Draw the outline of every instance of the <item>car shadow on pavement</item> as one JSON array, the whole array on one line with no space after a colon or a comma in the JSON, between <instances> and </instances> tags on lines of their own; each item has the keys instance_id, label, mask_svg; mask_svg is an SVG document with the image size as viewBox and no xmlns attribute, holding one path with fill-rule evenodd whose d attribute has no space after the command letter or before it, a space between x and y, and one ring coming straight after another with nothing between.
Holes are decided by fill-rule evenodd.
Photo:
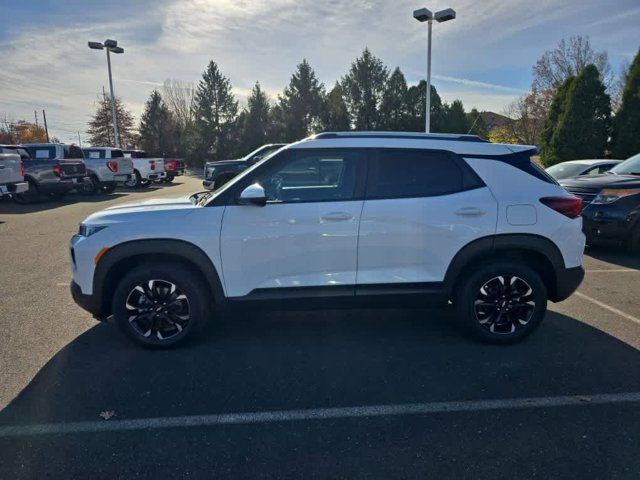
<instances>
[{"instance_id":1,"label":"car shadow on pavement","mask_svg":"<svg viewBox=\"0 0 640 480\"><path fill-rule=\"evenodd\" d=\"M591 246L586 249L585 254L595 259L627 268L640 270L640 255L636 253L630 253L622 247Z\"/></svg>"},{"instance_id":2,"label":"car shadow on pavement","mask_svg":"<svg viewBox=\"0 0 640 480\"><path fill-rule=\"evenodd\" d=\"M102 194L90 196L84 196L76 194L71 194L60 197L49 199L44 199L38 202L30 204L18 204L12 201L6 201L0 202L0 214L15 215L45 211L76 203L98 203L112 200L120 197L124 197L125 193L113 193L109 194Z\"/></svg>"},{"instance_id":3,"label":"car shadow on pavement","mask_svg":"<svg viewBox=\"0 0 640 480\"><path fill-rule=\"evenodd\" d=\"M129 342L113 325L101 324L84 333L56 354L14 400L0 414L0 424L22 424L98 420L101 412L112 411L116 419L386 404L533 397L640 391L640 352L613 337L572 318L551 311L537 333L519 344L507 346L484 345L468 339L452 326L450 312L418 309L410 310L362 310L274 312L270 311L245 311L225 313L198 338L172 351L142 349Z\"/></svg>"}]
</instances>

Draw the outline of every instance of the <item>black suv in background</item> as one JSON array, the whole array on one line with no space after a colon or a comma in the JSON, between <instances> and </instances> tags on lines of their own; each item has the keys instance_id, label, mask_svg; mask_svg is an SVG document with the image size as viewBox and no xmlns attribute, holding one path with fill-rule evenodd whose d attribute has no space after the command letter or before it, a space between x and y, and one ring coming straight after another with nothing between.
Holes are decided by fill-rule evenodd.
<instances>
[{"instance_id":1,"label":"black suv in background","mask_svg":"<svg viewBox=\"0 0 640 480\"><path fill-rule=\"evenodd\" d=\"M575 177L559 181L569 192L582 198L585 206L582 213L583 221L583 230L587 238L587 244L610 244L623 245L636 252L640 251L640 153L613 167L609 172L602 175Z\"/></svg>"},{"instance_id":2,"label":"black suv in background","mask_svg":"<svg viewBox=\"0 0 640 480\"><path fill-rule=\"evenodd\" d=\"M253 151L244 157L239 159L207 162L204 167L204 176L203 185L205 189L213 190L218 188L247 168L286 145L283 143L266 144Z\"/></svg>"}]
</instances>

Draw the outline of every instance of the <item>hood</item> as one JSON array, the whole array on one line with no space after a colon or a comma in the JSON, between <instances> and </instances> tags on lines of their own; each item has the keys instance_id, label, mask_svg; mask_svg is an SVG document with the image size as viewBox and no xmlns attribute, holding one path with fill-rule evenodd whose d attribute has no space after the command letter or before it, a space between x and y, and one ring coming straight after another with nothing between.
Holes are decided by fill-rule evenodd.
<instances>
[{"instance_id":1,"label":"hood","mask_svg":"<svg viewBox=\"0 0 640 480\"><path fill-rule=\"evenodd\" d=\"M629 188L640 187L640 176L632 175L601 174L603 175L595 175L591 176L587 175L559 180L559 183L566 188L585 188L590 189L613 188Z\"/></svg>"},{"instance_id":2,"label":"hood","mask_svg":"<svg viewBox=\"0 0 640 480\"><path fill-rule=\"evenodd\" d=\"M161 221L165 220L165 217L173 217L189 213L198 207L191 202L188 196L183 197L152 199L134 203L128 203L110 207L94 213L85 219L82 223L91 224L100 224L119 223L125 221L135 221L140 219L140 216L145 215L145 219L150 215L156 216Z\"/></svg>"},{"instance_id":3,"label":"hood","mask_svg":"<svg viewBox=\"0 0 640 480\"><path fill-rule=\"evenodd\" d=\"M214 166L231 165L235 165L244 164L248 163L245 160L241 159L232 159L228 160L224 160L207 162L206 161L205 166Z\"/></svg>"}]
</instances>

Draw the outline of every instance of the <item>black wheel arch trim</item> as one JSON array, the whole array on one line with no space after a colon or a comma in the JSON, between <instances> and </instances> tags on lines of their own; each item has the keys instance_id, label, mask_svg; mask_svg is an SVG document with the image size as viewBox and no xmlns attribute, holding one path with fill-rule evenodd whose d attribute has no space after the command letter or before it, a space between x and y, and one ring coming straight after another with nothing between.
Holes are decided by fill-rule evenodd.
<instances>
[{"instance_id":1,"label":"black wheel arch trim","mask_svg":"<svg viewBox=\"0 0 640 480\"><path fill-rule=\"evenodd\" d=\"M534 234L498 234L475 240L464 246L454 257L447 270L444 280L444 287L447 294L451 295L456 283L464 269L471 263L494 255L502 250L516 250L529 251L541 254L548 259L553 271L554 279L553 285L548 285L549 297L552 301L559 301L568 297L577 287L582 279L577 270L583 271L581 266L575 269L567 268L559 248L550 239ZM562 284L566 283L567 272L575 271L580 278L574 281L575 285L569 288Z\"/></svg>"},{"instance_id":2,"label":"black wheel arch trim","mask_svg":"<svg viewBox=\"0 0 640 480\"><path fill-rule=\"evenodd\" d=\"M108 287L107 280L112 269L122 261L139 256L157 255L160 262L163 254L173 258L177 257L196 267L206 280L209 288L212 293L215 304L221 304L226 300L221 280L216 269L208 255L199 247L194 244L184 240L170 239L143 239L124 242L110 248L100 259L94 271L93 284L93 294L96 298L93 304L99 306L99 312L91 312L98 317L106 317L110 312L111 298L105 298L105 287Z\"/></svg>"}]
</instances>

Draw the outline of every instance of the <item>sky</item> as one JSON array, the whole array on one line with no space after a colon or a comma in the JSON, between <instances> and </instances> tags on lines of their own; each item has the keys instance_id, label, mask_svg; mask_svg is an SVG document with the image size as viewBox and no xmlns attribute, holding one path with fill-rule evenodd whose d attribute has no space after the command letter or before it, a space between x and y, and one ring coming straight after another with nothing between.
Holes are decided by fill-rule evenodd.
<instances>
[{"instance_id":1,"label":"sky","mask_svg":"<svg viewBox=\"0 0 640 480\"><path fill-rule=\"evenodd\" d=\"M530 88L532 64L547 50L553 48L564 36L588 35L596 51L606 50L615 73L624 62L630 62L640 46L640 3L636 0L440 0L427 2L398 0L167 0L110 1L76 0L0 0L0 18L5 19L0 34L0 118L33 120L35 110L46 109L50 133L66 143L77 139L78 131L84 141L87 124L103 86L108 89L105 52L88 49L87 42L115 38L126 52L112 57L115 90L138 119L151 90L160 87L165 79L198 81L208 62L213 59L230 79L241 105L257 80L274 101L287 83L297 64L305 57L328 89L346 73L352 61L367 47L391 69L398 66L413 85L426 75L427 27L412 18L413 9L427 7L434 11L450 7L457 11L457 19L433 26L432 82L447 103L460 98L466 107L499 112Z\"/></svg>"}]
</instances>

